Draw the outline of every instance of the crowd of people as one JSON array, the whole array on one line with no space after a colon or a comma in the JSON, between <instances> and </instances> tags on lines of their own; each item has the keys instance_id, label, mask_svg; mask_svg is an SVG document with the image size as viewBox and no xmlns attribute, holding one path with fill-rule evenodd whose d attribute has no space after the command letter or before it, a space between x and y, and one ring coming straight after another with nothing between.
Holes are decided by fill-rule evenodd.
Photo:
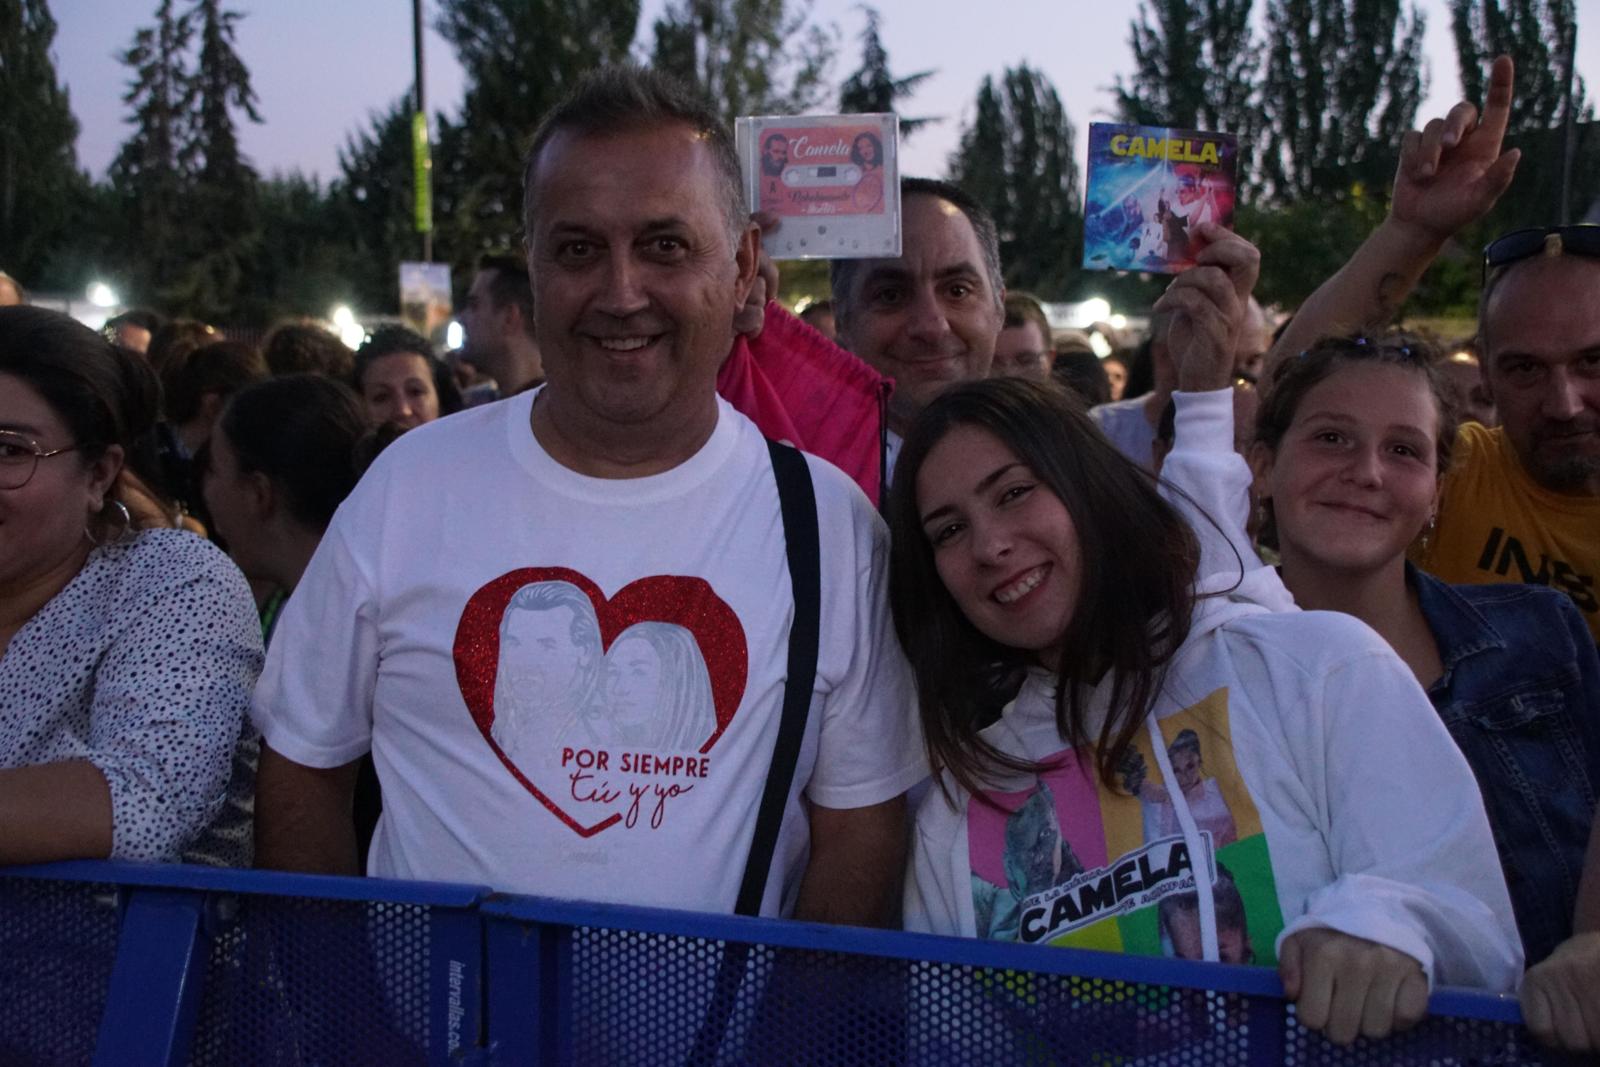
<instances>
[{"instance_id":1,"label":"crowd of people","mask_svg":"<svg viewBox=\"0 0 1600 1067\"><path fill-rule=\"evenodd\" d=\"M447 365L420 335L385 326L353 353L315 325L280 326L257 350L197 323L129 312L98 333L50 310L0 306L0 862L110 857L478 883L516 892L1278 967L1301 1022L1342 1043L1415 1024L1437 984L1521 993L1525 1021L1543 1040L1570 1049L1600 1049L1600 845L1590 851L1600 758L1600 226L1556 226L1507 234L1487 247L1476 343L1462 360L1386 327L1401 299L1456 233L1486 215L1511 181L1518 155L1502 151L1513 72L1496 60L1481 113L1467 102L1405 138L1388 218L1276 333L1252 293L1264 264L1252 244L1211 221L1194 227L1199 258L1151 309L1149 336L1124 361L1052 328L1036 300L1005 289L995 222L967 192L941 180L903 179L901 255L832 262L830 299L788 317L760 239L778 220L750 213L730 132L678 85L635 67L596 71L543 121L524 171L526 259L485 258L466 298L464 352ZM878 414L868 479L845 437L814 434L830 413L771 369L788 361L843 366Z\"/></svg>"}]
</instances>

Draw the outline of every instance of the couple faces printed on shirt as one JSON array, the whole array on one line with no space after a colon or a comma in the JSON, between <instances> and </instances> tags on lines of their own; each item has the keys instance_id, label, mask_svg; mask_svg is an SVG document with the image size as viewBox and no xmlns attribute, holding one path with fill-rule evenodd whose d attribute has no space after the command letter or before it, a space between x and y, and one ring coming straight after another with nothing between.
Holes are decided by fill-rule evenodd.
<instances>
[{"instance_id":1,"label":"couple faces printed on shirt","mask_svg":"<svg viewBox=\"0 0 1600 1067\"><path fill-rule=\"evenodd\" d=\"M1220 960L1231 963L1256 962L1253 943L1276 933L1283 923L1261 901L1271 890L1270 865L1258 820L1231 757L1231 731L1193 728L1184 722L1225 714L1226 691L1220 691L1195 708L1178 713L1166 746L1172 780L1151 772L1153 757L1141 740L1119 767L1120 788L1106 787L1073 749L1046 759L1052 765L1020 793L992 793L975 800L968 814L975 927L979 937L1162 954L1179 958L1204 959L1194 872L1210 872ZM1175 813L1174 791L1181 791L1211 854L1201 863L1189 857ZM1256 923L1247 923L1245 900L1234 877L1241 869L1257 881ZM1199 739L1204 731L1219 765L1218 777L1208 772Z\"/></svg>"},{"instance_id":2,"label":"couple faces printed on shirt","mask_svg":"<svg viewBox=\"0 0 1600 1067\"><path fill-rule=\"evenodd\" d=\"M625 746L648 750L697 750L712 734L716 722L708 672L694 636L684 627L662 621L641 622L627 628L604 650L594 606L584 592L568 582L550 581L526 585L512 597L501 619L492 737L510 759L532 753L537 738L588 746Z\"/></svg>"}]
</instances>

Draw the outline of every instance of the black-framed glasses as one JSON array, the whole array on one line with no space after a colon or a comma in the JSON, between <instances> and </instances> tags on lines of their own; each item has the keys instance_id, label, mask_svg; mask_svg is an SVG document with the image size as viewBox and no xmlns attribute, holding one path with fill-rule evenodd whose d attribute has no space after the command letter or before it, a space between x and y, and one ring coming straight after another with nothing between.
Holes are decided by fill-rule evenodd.
<instances>
[{"instance_id":1,"label":"black-framed glasses","mask_svg":"<svg viewBox=\"0 0 1600 1067\"><path fill-rule=\"evenodd\" d=\"M37 442L19 433L12 431L0 431L0 491L23 488L32 479L40 460L71 452L79 448L78 443L49 451L41 450Z\"/></svg>"},{"instance_id":2,"label":"black-framed glasses","mask_svg":"<svg viewBox=\"0 0 1600 1067\"><path fill-rule=\"evenodd\" d=\"M1515 230L1495 239L1485 247L1483 257L1483 281L1487 283L1489 271L1544 253L1547 248L1555 249L1550 254L1570 254L1591 257L1600 257L1600 224L1573 224L1563 226L1537 227Z\"/></svg>"}]
</instances>

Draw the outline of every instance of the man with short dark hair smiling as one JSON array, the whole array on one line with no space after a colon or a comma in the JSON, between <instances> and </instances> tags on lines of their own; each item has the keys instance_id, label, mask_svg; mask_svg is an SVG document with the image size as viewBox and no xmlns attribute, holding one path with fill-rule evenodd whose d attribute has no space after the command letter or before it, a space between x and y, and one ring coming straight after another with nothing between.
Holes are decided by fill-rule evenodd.
<instances>
[{"instance_id":1,"label":"man with short dark hair smiling","mask_svg":"<svg viewBox=\"0 0 1600 1067\"><path fill-rule=\"evenodd\" d=\"M283 615L253 713L265 736L258 791L258 853L264 866L350 872L356 863L348 806L359 756L372 750L385 799L368 866L375 875L452 880L558 897L869 924L886 924L897 911L907 838L904 793L925 776L907 668L886 609L887 532L864 494L835 467L764 441L754 425L717 396L715 382L757 272L759 230L750 221L731 137L712 114L664 77L628 67L594 73L544 121L525 168L525 231L546 380L540 388L412 430L387 449L340 511ZM815 523L814 603L790 547ZM532 607L550 604L569 633L519 620ZM780 723L793 742L787 778L778 776ZM795 654L808 628L814 636L814 670Z\"/></svg>"},{"instance_id":2,"label":"man with short dark hair smiling","mask_svg":"<svg viewBox=\"0 0 1600 1067\"><path fill-rule=\"evenodd\" d=\"M971 197L951 183L908 177L901 182L902 254L896 258L832 261L832 294L840 344L896 383L889 411L888 471L891 475L901 439L910 423L928 402L952 384L988 377L1004 318L1005 290L1000 267L998 234L992 216Z\"/></svg>"}]
</instances>

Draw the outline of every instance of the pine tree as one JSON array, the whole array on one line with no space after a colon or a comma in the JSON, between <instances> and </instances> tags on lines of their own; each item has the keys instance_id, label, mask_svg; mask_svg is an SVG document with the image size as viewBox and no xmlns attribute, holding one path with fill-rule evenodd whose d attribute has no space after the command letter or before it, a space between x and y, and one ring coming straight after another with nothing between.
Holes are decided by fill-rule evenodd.
<instances>
[{"instance_id":1,"label":"pine tree","mask_svg":"<svg viewBox=\"0 0 1600 1067\"><path fill-rule=\"evenodd\" d=\"M734 119L743 115L801 113L818 105L824 97L827 71L836 49L833 34L810 22L810 0L793 9L783 0L673 0L654 24L653 66L697 88L731 126Z\"/></svg>"},{"instance_id":2,"label":"pine tree","mask_svg":"<svg viewBox=\"0 0 1600 1067\"><path fill-rule=\"evenodd\" d=\"M1424 90L1422 48L1424 17L1416 8L1402 18L1401 0L1269 0L1266 71L1261 93L1266 124L1261 169L1274 199L1281 203L1325 197L1345 198L1358 189L1385 189L1392 177L1402 134L1413 126Z\"/></svg>"},{"instance_id":3,"label":"pine tree","mask_svg":"<svg viewBox=\"0 0 1600 1067\"><path fill-rule=\"evenodd\" d=\"M190 127L194 91L187 60L193 32L189 14L175 14L173 0L160 0L153 26L137 29L133 44L118 57L134 74L124 98L134 132L122 146L110 169L109 178L119 203L122 243L129 260L120 269L136 300L176 309L173 288L183 270L186 245L178 225L185 216L194 171Z\"/></svg>"},{"instance_id":4,"label":"pine tree","mask_svg":"<svg viewBox=\"0 0 1600 1067\"><path fill-rule=\"evenodd\" d=\"M917 87L936 72L929 70L897 78L890 72L887 53L880 36L881 16L876 9L867 6L865 10L866 26L861 36L862 56L860 68L848 77L841 87L839 99L840 111L846 113L884 113L897 111L896 103L913 95ZM899 129L903 139L937 119L900 117Z\"/></svg>"},{"instance_id":5,"label":"pine tree","mask_svg":"<svg viewBox=\"0 0 1600 1067\"><path fill-rule=\"evenodd\" d=\"M1147 0L1142 0L1135 20L1130 25L1129 42L1135 65L1134 75L1125 83L1119 75L1116 82L1117 109L1121 121L1135 124L1224 131L1240 136L1242 167L1252 156L1253 142L1260 129L1260 112L1255 100L1262 49L1254 40L1249 22L1254 0Z\"/></svg>"},{"instance_id":6,"label":"pine tree","mask_svg":"<svg viewBox=\"0 0 1600 1067\"><path fill-rule=\"evenodd\" d=\"M436 28L453 47L469 81L458 123L439 122L434 159L436 250L453 261L456 277L468 277L479 254L520 246L523 158L538 123L586 72L604 64L625 61L638 26L640 0L442 0Z\"/></svg>"},{"instance_id":7,"label":"pine tree","mask_svg":"<svg viewBox=\"0 0 1600 1067\"><path fill-rule=\"evenodd\" d=\"M87 194L87 181L77 167L74 146L79 127L71 111L67 91L58 83L51 51L57 27L46 0L0 0L0 114L6 117L0 124L0 268L34 286L46 281L46 270Z\"/></svg>"},{"instance_id":8,"label":"pine tree","mask_svg":"<svg viewBox=\"0 0 1600 1067\"><path fill-rule=\"evenodd\" d=\"M197 0L190 13L199 31L199 51L191 88L192 113L184 154L195 175L187 228L191 237L188 266L181 285L189 312L202 317L226 317L240 297L250 252L259 237L258 176L240 151L235 121L236 112L257 123L261 122L248 70L234 48L239 13L224 9L220 0Z\"/></svg>"},{"instance_id":9,"label":"pine tree","mask_svg":"<svg viewBox=\"0 0 1600 1067\"><path fill-rule=\"evenodd\" d=\"M1044 74L1025 66L1006 70L999 87L987 76L979 89L974 123L964 131L951 163L951 178L994 215L1000 235L1002 265L1006 282L1050 297L1063 295L1080 273L1082 222L1074 149L1075 131L1052 84Z\"/></svg>"}]
</instances>

